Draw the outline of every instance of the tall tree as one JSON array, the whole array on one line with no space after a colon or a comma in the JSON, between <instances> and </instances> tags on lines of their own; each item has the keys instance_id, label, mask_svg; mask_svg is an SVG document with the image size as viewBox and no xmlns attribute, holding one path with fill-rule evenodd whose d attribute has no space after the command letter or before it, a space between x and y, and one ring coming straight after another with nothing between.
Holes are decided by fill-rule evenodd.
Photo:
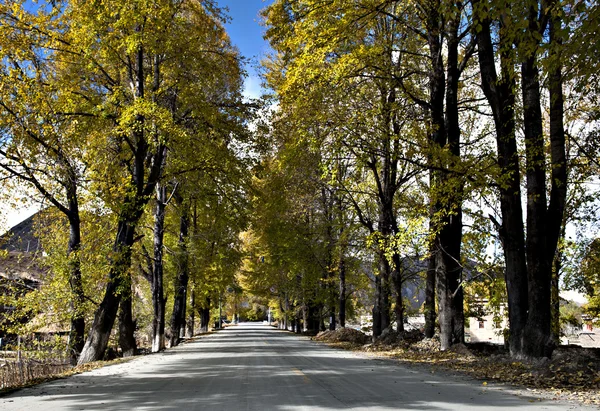
<instances>
[{"instance_id":1,"label":"tall tree","mask_svg":"<svg viewBox=\"0 0 600 411\"><path fill-rule=\"evenodd\" d=\"M499 185L502 214L502 223L497 223L504 247L510 323L510 350L513 355L531 357L551 356L553 348L550 322L551 316L551 269L563 220L567 183L562 93L560 66L556 59L550 74L550 138L551 190L549 203L546 196L547 166L541 109L540 74L541 43L549 21L559 25L560 9L525 1L518 5L500 4L496 9L484 2L475 2L477 20L479 57L483 89L494 116L500 170ZM515 74L513 68L520 61L526 167L527 207L527 230L524 229L520 195L520 176L515 123ZM502 75L499 81L496 71L496 56L492 41L491 21L499 22L498 34L500 41L498 50ZM560 48L555 25L549 40L555 54ZM516 27L520 21L528 30L521 32Z\"/></svg>"},{"instance_id":2,"label":"tall tree","mask_svg":"<svg viewBox=\"0 0 600 411\"><path fill-rule=\"evenodd\" d=\"M82 99L89 94L101 91L103 95L102 108L116 120L101 131L108 136L108 148L115 153L123 168L111 171L120 181L124 181L121 200L113 203L115 212L120 216L106 292L97 312L79 362L83 363L100 358L104 352L119 303L126 301L130 292L128 274L131 263L131 251L138 223L161 175L166 145L173 147L191 136L185 126L186 120L201 112L214 85L206 82L207 77L199 74L222 62L226 66L237 60L221 25L223 17L210 1L192 1L174 2L166 0L155 4L142 0L134 2L90 4L78 2L71 3L65 12L73 26L69 33L72 46L85 50L89 64L81 67L82 75L90 83L76 91ZM130 320L126 327L129 334L134 331ZM188 42L179 42L180 38L190 38Z\"/></svg>"},{"instance_id":3,"label":"tall tree","mask_svg":"<svg viewBox=\"0 0 600 411\"><path fill-rule=\"evenodd\" d=\"M69 284L71 296L71 310L70 353L72 362L76 361L83 347L85 323L81 310L85 299L82 282L81 264L78 254L81 248L80 190L85 180L85 162L81 150L87 130L86 121L80 122L84 114L73 110L69 95L64 86L70 80L59 73L63 66L58 50L61 46L60 32L66 24L58 3L52 2L27 8L19 1L8 1L0 5L0 61L0 128L2 132L0 139L0 168L9 175L32 188L35 192L67 217L69 224L69 239L66 252L69 260Z\"/></svg>"},{"instance_id":4,"label":"tall tree","mask_svg":"<svg viewBox=\"0 0 600 411\"><path fill-rule=\"evenodd\" d=\"M415 114L402 91L400 79L408 74L402 56L396 51L410 46L406 30L393 18L394 6L383 7L387 13L378 13L378 9L368 2L361 2L357 7L335 2L317 8L310 2L293 2L279 1L266 10L267 22L271 26L267 33L285 66L285 78L272 74L273 84L278 93L283 108L313 113L312 123L304 125L317 141L323 138L338 142L334 145L345 155L354 157L356 163L371 184L372 199L377 203L377 214L371 218L362 210L355 210L360 220L371 233L377 255L378 275L374 277L376 294L373 311L374 337L391 325L391 305L392 277L395 271L393 255L393 237L397 234L396 193L418 173L406 160L408 136L417 134L412 121ZM344 19L333 19L328 17L335 14L343 15ZM322 127L321 136L314 134L315 127ZM357 207L358 202L350 200Z\"/></svg>"}]
</instances>

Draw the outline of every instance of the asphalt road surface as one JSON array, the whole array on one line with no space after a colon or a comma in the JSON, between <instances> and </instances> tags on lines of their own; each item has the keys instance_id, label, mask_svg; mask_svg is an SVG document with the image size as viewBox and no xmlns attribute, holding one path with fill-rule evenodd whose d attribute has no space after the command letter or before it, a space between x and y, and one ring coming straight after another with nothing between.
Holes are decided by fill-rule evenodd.
<instances>
[{"instance_id":1,"label":"asphalt road surface","mask_svg":"<svg viewBox=\"0 0 600 411\"><path fill-rule=\"evenodd\" d=\"M330 348L301 337L260 324L248 323L232 327L164 352L137 358L129 362L111 366L18 391L0 399L0 410L170 410L286 410L462 410L547 410L592 409L577 405L515 395L498 386L483 386L482 382L403 367L392 362L368 358L362 355Z\"/></svg>"}]
</instances>

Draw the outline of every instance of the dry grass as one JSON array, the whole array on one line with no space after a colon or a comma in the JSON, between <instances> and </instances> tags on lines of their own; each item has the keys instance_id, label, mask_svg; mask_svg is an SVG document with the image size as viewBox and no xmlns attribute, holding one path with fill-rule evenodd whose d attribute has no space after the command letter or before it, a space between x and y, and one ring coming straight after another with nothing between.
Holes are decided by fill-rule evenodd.
<instances>
[{"instance_id":1,"label":"dry grass","mask_svg":"<svg viewBox=\"0 0 600 411\"><path fill-rule=\"evenodd\" d=\"M129 361L136 357L130 357L126 358L119 358L109 361L99 361L77 366L70 365L68 361L46 360L36 360L30 359L18 361L8 361L0 362L0 396L5 395L19 389L37 384L62 378L110 365L117 364Z\"/></svg>"}]
</instances>

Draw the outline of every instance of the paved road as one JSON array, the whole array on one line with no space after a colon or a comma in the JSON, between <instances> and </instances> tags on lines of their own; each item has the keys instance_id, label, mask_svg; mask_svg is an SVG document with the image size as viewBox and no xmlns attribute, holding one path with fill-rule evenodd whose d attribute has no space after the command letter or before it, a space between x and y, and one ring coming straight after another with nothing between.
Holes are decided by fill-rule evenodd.
<instances>
[{"instance_id":1,"label":"paved road","mask_svg":"<svg viewBox=\"0 0 600 411\"><path fill-rule=\"evenodd\" d=\"M309 410L483 410L515 410L520 411L587 409L567 403L540 402L531 398L516 396L490 386L484 387L480 382L428 373L405 368L388 361L372 359L345 351L334 350L306 339L262 325L249 323L233 327L162 353L141 357L127 363L107 367L20 391L0 399L0 410L169 410L277 410L286 411Z\"/></svg>"}]
</instances>

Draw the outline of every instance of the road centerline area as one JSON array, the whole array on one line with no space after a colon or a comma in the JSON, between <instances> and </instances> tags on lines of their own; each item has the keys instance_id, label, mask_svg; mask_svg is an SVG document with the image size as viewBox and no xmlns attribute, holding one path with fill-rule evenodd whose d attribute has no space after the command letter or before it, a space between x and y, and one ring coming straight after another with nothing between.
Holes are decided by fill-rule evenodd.
<instances>
[{"instance_id":1,"label":"road centerline area","mask_svg":"<svg viewBox=\"0 0 600 411\"><path fill-rule=\"evenodd\" d=\"M0 399L0 410L177 410L387 410L546 410L589 409L578 405L520 397L484 386L477 382L408 369L390 362L371 359L350 352L333 349L287 332L277 330L262 324L246 323L198 339L162 353L141 357L130 362L106 367L19 391Z\"/></svg>"}]
</instances>

